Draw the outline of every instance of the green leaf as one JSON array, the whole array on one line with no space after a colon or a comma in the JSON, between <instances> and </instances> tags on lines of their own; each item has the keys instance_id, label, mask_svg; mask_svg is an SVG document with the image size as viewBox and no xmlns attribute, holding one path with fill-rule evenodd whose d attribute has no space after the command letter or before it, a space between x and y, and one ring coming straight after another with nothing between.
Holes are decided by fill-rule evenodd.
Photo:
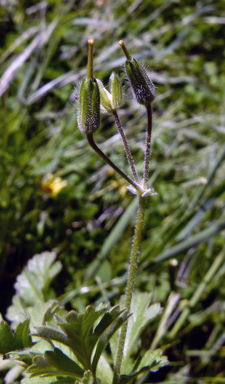
<instances>
[{"instance_id":1,"label":"green leaf","mask_svg":"<svg viewBox=\"0 0 225 384\"><path fill-rule=\"evenodd\" d=\"M22 379L21 384L49 384L49 378L47 377L41 377L35 376L37 377L26 377ZM51 382L54 383L53 379L51 379ZM73 381L74 383L74 378Z\"/></svg>"},{"instance_id":2,"label":"green leaf","mask_svg":"<svg viewBox=\"0 0 225 384\"><path fill-rule=\"evenodd\" d=\"M94 381L92 373L89 370L85 372L83 377L80 381L76 381L75 384L93 384Z\"/></svg>"},{"instance_id":3,"label":"green leaf","mask_svg":"<svg viewBox=\"0 0 225 384\"><path fill-rule=\"evenodd\" d=\"M12 321L11 325L12 329L15 329L18 324L24 320L24 315L22 314L24 310L26 307L26 305L20 297L16 295L14 295L12 299L12 304L7 310L6 318L11 321Z\"/></svg>"},{"instance_id":4,"label":"green leaf","mask_svg":"<svg viewBox=\"0 0 225 384\"><path fill-rule=\"evenodd\" d=\"M47 377L56 376L66 376L78 378L82 377L85 371L77 364L67 356L60 350L61 349L56 348L52 351L46 351L43 356L35 356L33 360L33 364L27 369L27 373L32 376L30 377L43 375Z\"/></svg>"},{"instance_id":5,"label":"green leaf","mask_svg":"<svg viewBox=\"0 0 225 384\"><path fill-rule=\"evenodd\" d=\"M66 317L64 321L60 321L56 323L61 329L62 331L58 330L48 327L36 327L36 335L43 338L47 340L54 340L63 344L71 348L71 349L79 361L87 371L91 365L91 356L96 343L101 334L98 333L94 335L93 331L95 323L99 317L103 315L107 310L107 306L101 306L97 309L92 306L88 306L83 314L79 314L74 311L69 312ZM105 329L108 325L108 322L105 327ZM102 333L104 330L102 328Z\"/></svg>"},{"instance_id":6,"label":"green leaf","mask_svg":"<svg viewBox=\"0 0 225 384\"><path fill-rule=\"evenodd\" d=\"M30 328L31 332L35 332L35 327L40 325L45 324L46 321L52 321L53 317L56 312L62 312L59 308L59 304L55 301L51 300L45 303L40 303L35 305L31 307L29 307L22 311L17 317L23 321L26 319L30 319ZM17 321L16 324L17 326Z\"/></svg>"},{"instance_id":7,"label":"green leaf","mask_svg":"<svg viewBox=\"0 0 225 384\"><path fill-rule=\"evenodd\" d=\"M97 368L97 373L96 375L98 379L100 379L101 384L107 384L112 383L113 379L113 373L112 369L103 353L99 360Z\"/></svg>"},{"instance_id":8,"label":"green leaf","mask_svg":"<svg viewBox=\"0 0 225 384\"><path fill-rule=\"evenodd\" d=\"M46 326L38 326L40 327L36 327L36 334L33 335L36 336L46 339L44 340L53 340L68 346L70 344L66 335L62 332Z\"/></svg>"},{"instance_id":9,"label":"green leaf","mask_svg":"<svg viewBox=\"0 0 225 384\"><path fill-rule=\"evenodd\" d=\"M141 333L151 320L161 313L161 309L160 304L157 303L150 306L149 305L152 296L148 293L139 293L137 294L133 294L132 298L131 307L131 311L132 315L128 321L128 325L126 341L124 350L124 354L121 372L124 373L130 370L129 360L130 356L134 351L135 352L137 341ZM110 344L113 356L115 361L116 352L118 343L118 334L116 334L111 338Z\"/></svg>"},{"instance_id":10,"label":"green leaf","mask_svg":"<svg viewBox=\"0 0 225 384\"><path fill-rule=\"evenodd\" d=\"M137 377L142 373L149 371L154 372L158 371L160 368L165 366L169 363L166 356L161 356L162 353L160 349L156 349L158 350L152 351L150 350L145 353L138 366L138 370L136 372L129 375L121 375L121 377L120 384L125 384Z\"/></svg>"},{"instance_id":11,"label":"green leaf","mask_svg":"<svg viewBox=\"0 0 225 384\"><path fill-rule=\"evenodd\" d=\"M8 352L13 349L12 347L14 339L12 331L10 329L9 325L5 322L1 322L0 325L0 353L3 354L7 353Z\"/></svg>"},{"instance_id":12,"label":"green leaf","mask_svg":"<svg viewBox=\"0 0 225 384\"><path fill-rule=\"evenodd\" d=\"M145 367L150 367L151 372L155 372L157 371L162 367L169 364L168 360L166 356L162 356L162 351L159 349L157 349L153 351L149 350L145 353L140 362L138 366L138 370L139 370Z\"/></svg>"},{"instance_id":13,"label":"green leaf","mask_svg":"<svg viewBox=\"0 0 225 384\"><path fill-rule=\"evenodd\" d=\"M22 323L18 324L18 325L14 333L14 341L17 346L21 346L20 347L16 349L22 349L24 348L31 347L32 343L32 341L31 337L29 333L29 318Z\"/></svg>"},{"instance_id":14,"label":"green leaf","mask_svg":"<svg viewBox=\"0 0 225 384\"><path fill-rule=\"evenodd\" d=\"M24 322L19 324L16 329L14 333L11 330L8 324L4 321L3 320L0 324L0 352L1 354L5 354L11 351L19 350L28 347L30 347L32 344L31 338L29 334L29 320L25 320Z\"/></svg>"},{"instance_id":15,"label":"green leaf","mask_svg":"<svg viewBox=\"0 0 225 384\"><path fill-rule=\"evenodd\" d=\"M96 351L95 351L92 363L93 372L96 372L97 365L101 355L106 346L113 335L123 324L128 318L129 316L127 312L123 310L122 312L119 307L120 306L114 306L110 311L106 312L95 329L94 331L94 335L96 336L101 335L97 345Z\"/></svg>"},{"instance_id":16,"label":"green leaf","mask_svg":"<svg viewBox=\"0 0 225 384\"><path fill-rule=\"evenodd\" d=\"M40 326L36 327L36 334L34 335L45 339L45 340L54 341L70 348L86 371L91 368L93 372L96 372L98 362L104 349L113 335L123 323L127 320L128 316L126 310L120 310L118 305L108 310L106 306L101 306L97 309L92 306L88 306L83 314L79 314L74 311L68 313L64 320L56 318L56 328L49 326ZM94 356L93 354L94 348L95 349Z\"/></svg>"},{"instance_id":17,"label":"green leaf","mask_svg":"<svg viewBox=\"0 0 225 384\"><path fill-rule=\"evenodd\" d=\"M15 351L8 353L7 352L6 358L12 360L10 361L19 362L25 369L32 364L32 360L34 356L38 354L38 352L33 352L29 349L24 349L26 350L19 351ZM49 348L49 345L48 346Z\"/></svg>"},{"instance_id":18,"label":"green leaf","mask_svg":"<svg viewBox=\"0 0 225 384\"><path fill-rule=\"evenodd\" d=\"M16 317L18 317L19 312L26 308L26 307L33 306L38 303L47 301L53 297L52 291L48 288L52 280L60 271L62 267L59 261L55 262L56 256L56 252L44 252L40 254L33 256L33 258L28 261L27 265L22 272L17 278L16 282L14 286L16 290L16 295L12 298L13 304L8 309L6 318L14 322Z\"/></svg>"},{"instance_id":19,"label":"green leaf","mask_svg":"<svg viewBox=\"0 0 225 384\"><path fill-rule=\"evenodd\" d=\"M82 365L88 370L91 364L91 355L93 351L95 345L98 339L99 335L96 336L93 332L94 325L97 319L106 312L107 308L103 307L99 309L97 309L92 306L87 306L85 313L78 315L75 311L71 311L66 317L66 323L59 323L60 328L64 331L67 336L68 340L68 344L71 348Z\"/></svg>"}]
</instances>

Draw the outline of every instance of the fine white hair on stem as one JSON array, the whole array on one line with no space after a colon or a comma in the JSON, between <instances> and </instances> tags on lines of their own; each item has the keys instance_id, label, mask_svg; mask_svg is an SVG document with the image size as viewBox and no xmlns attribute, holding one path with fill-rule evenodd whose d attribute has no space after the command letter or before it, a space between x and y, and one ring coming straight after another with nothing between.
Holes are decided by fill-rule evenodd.
<instances>
[{"instance_id":1,"label":"fine white hair on stem","mask_svg":"<svg viewBox=\"0 0 225 384\"><path fill-rule=\"evenodd\" d=\"M75 83L74 89L70 97L70 101L71 103L76 105L78 103L80 90L81 85L81 81L79 82L76 84Z\"/></svg>"}]
</instances>

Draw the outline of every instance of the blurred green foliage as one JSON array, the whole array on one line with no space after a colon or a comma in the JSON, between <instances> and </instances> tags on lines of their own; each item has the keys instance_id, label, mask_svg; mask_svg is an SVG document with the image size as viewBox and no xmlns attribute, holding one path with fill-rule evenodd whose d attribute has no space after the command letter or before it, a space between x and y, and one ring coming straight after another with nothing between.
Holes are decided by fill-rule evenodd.
<instances>
[{"instance_id":1,"label":"blurred green foliage","mask_svg":"<svg viewBox=\"0 0 225 384\"><path fill-rule=\"evenodd\" d=\"M158 195L149 200L137 281L137 290L154 292L153 301L159 301L167 310L157 343L169 357L171 365L156 376L150 375L148 381L184 382L202 378L204 382L223 377L224 293L223 282L225 270L224 260L213 272L201 295L172 339L168 333L179 320L178 313L189 303L196 289L203 281L214 262L224 250L225 226L225 117L225 50L224 1L147 1L73 1L51 0L44 2L11 0L3 3L0 10L0 96L0 178L1 182L0 199L1 224L0 239L0 289L6 293L0 297L2 313L10 305L15 278L29 259L36 253L55 250L64 267L54 285L57 295L64 295L64 301L74 308L83 310L87 304L110 300L114 304L124 290L127 265L135 214L135 204L123 181L117 176L94 154L77 128L75 94L85 70L87 55L87 39L95 38L95 75L107 84L112 69L122 76L123 55L117 42L122 38L133 55L146 63L156 87L157 95L154 106L152 159L150 164L151 180ZM133 99L127 89L124 98L124 104L119 113L139 169L142 169L146 117L144 111ZM123 148L111 117L102 116L102 129L96 134L96 140L113 161L122 167L127 167ZM49 173L54 180L59 177L68 184L56 195L46 185ZM143 334L143 343L153 342L158 322Z\"/></svg>"}]
</instances>

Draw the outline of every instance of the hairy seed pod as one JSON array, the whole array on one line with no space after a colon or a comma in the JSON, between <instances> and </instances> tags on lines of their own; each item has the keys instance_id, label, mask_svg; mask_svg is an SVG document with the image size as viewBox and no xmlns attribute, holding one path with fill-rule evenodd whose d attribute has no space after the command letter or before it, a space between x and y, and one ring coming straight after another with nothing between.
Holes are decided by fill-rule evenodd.
<instances>
[{"instance_id":1,"label":"hairy seed pod","mask_svg":"<svg viewBox=\"0 0 225 384\"><path fill-rule=\"evenodd\" d=\"M120 80L118 76L113 72L110 77L109 82L110 91L112 96L112 106L114 110L116 110L121 106L122 100L122 88Z\"/></svg>"},{"instance_id":2,"label":"hairy seed pod","mask_svg":"<svg viewBox=\"0 0 225 384\"><path fill-rule=\"evenodd\" d=\"M89 79L88 80L86 76L82 81L79 94L78 107L78 114L77 118L78 126L81 132L86 133L93 133L97 131L100 125L100 97L99 88L97 83L95 79Z\"/></svg>"},{"instance_id":3,"label":"hairy seed pod","mask_svg":"<svg viewBox=\"0 0 225 384\"><path fill-rule=\"evenodd\" d=\"M144 67L133 58L130 58L132 59L126 61L125 66L126 73L133 92L135 98L136 98L137 102L143 105L147 105L151 104L155 97L155 89L154 85L151 80L148 76Z\"/></svg>"}]
</instances>

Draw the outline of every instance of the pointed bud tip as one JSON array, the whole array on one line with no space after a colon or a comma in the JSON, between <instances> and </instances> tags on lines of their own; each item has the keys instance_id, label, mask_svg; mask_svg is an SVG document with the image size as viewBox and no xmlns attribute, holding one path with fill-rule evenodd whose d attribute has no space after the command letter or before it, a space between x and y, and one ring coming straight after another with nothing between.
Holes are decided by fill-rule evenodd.
<instances>
[{"instance_id":1,"label":"pointed bud tip","mask_svg":"<svg viewBox=\"0 0 225 384\"><path fill-rule=\"evenodd\" d=\"M119 44L123 50L125 55L127 59L127 60L131 60L132 58L129 53L127 49L123 40L121 40L120 39Z\"/></svg>"}]
</instances>

